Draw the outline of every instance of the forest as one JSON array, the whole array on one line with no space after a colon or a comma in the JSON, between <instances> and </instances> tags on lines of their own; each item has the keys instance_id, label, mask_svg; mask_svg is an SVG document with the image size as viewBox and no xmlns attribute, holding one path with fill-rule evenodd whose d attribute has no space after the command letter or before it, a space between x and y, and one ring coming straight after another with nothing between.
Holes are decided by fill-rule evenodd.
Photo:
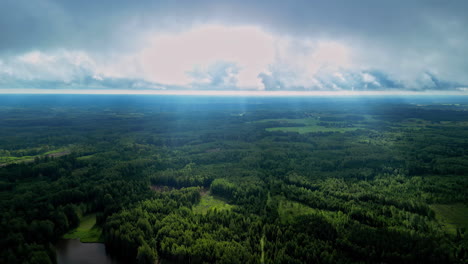
<instances>
[{"instance_id":1,"label":"forest","mask_svg":"<svg viewBox=\"0 0 468 264\"><path fill-rule=\"evenodd\" d=\"M468 97L348 97L338 98L322 97L300 98L100 95L1 95L0 103L0 263L57 263L55 244L92 217L95 232L89 240L104 243L108 252L126 263L468 263Z\"/></svg>"}]
</instances>

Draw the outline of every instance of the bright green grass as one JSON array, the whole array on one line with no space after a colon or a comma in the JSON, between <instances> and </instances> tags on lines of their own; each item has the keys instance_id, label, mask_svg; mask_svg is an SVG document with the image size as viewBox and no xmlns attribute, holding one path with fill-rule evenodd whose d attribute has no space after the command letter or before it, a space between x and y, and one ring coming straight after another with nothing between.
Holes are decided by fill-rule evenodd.
<instances>
[{"instance_id":1,"label":"bright green grass","mask_svg":"<svg viewBox=\"0 0 468 264\"><path fill-rule=\"evenodd\" d=\"M313 118L305 118L301 119L265 119L257 122L272 122L270 121L280 122L293 125L296 124L303 124L306 126L298 127L278 127L266 128L266 131L276 131L293 132L297 132L301 134L309 133L314 132L340 132L353 131L362 128L357 125L355 127L345 128L341 128L329 127L319 126L318 124L320 120Z\"/></svg>"},{"instance_id":2,"label":"bright green grass","mask_svg":"<svg viewBox=\"0 0 468 264\"><path fill-rule=\"evenodd\" d=\"M89 155L78 157L77 160L90 160L91 159L96 155L94 154L90 155Z\"/></svg>"},{"instance_id":3,"label":"bright green grass","mask_svg":"<svg viewBox=\"0 0 468 264\"><path fill-rule=\"evenodd\" d=\"M464 228L468 229L468 208L466 205L458 203L460 204L435 204L430 206L436 214L436 218L443 224L446 231L450 233L455 234L457 228Z\"/></svg>"},{"instance_id":4,"label":"bright green grass","mask_svg":"<svg viewBox=\"0 0 468 264\"><path fill-rule=\"evenodd\" d=\"M315 214L319 212L320 211L307 206L300 203L287 200L280 200L278 208L278 212L281 222L285 223L289 223L293 221L295 217L302 215Z\"/></svg>"},{"instance_id":5,"label":"bright green grass","mask_svg":"<svg viewBox=\"0 0 468 264\"><path fill-rule=\"evenodd\" d=\"M8 157L0 157L0 163L6 163L6 164L18 162L31 161L33 161L35 156L30 156L14 157L10 156Z\"/></svg>"},{"instance_id":6,"label":"bright green grass","mask_svg":"<svg viewBox=\"0 0 468 264\"><path fill-rule=\"evenodd\" d=\"M0 165L5 165L15 163L19 163L24 162L28 163L29 162L33 162L36 157L41 157L45 155L50 155L54 154L68 151L68 149L66 148L58 148L60 149L53 150L40 154L33 156L26 156L16 157L12 156L4 157L0 157Z\"/></svg>"},{"instance_id":7,"label":"bright green grass","mask_svg":"<svg viewBox=\"0 0 468 264\"><path fill-rule=\"evenodd\" d=\"M196 206L193 207L193 212L196 213L201 214L205 214L209 211L207 210L211 210L215 209L219 211L222 210L231 210L234 206L227 203L222 200L211 195L204 195Z\"/></svg>"},{"instance_id":8,"label":"bright green grass","mask_svg":"<svg viewBox=\"0 0 468 264\"><path fill-rule=\"evenodd\" d=\"M319 122L321 122L317 119L313 118L303 118L299 119L263 119L255 122L263 123L264 122L279 122L283 123L300 124L311 125L315 125Z\"/></svg>"},{"instance_id":9,"label":"bright green grass","mask_svg":"<svg viewBox=\"0 0 468 264\"><path fill-rule=\"evenodd\" d=\"M81 242L86 243L103 243L102 231L100 227L96 226L96 214L91 214L82 217L80 224L77 228L64 235L63 238L68 239L80 239Z\"/></svg>"},{"instance_id":10,"label":"bright green grass","mask_svg":"<svg viewBox=\"0 0 468 264\"><path fill-rule=\"evenodd\" d=\"M273 131L295 132L302 134L316 132L340 132L353 131L359 129L359 127L345 128L334 128L330 127L314 126L306 126L304 127L279 127L267 128L266 130L270 132Z\"/></svg>"},{"instance_id":11,"label":"bright green grass","mask_svg":"<svg viewBox=\"0 0 468 264\"><path fill-rule=\"evenodd\" d=\"M64 152L68 151L68 148L61 148L57 149L46 152L43 154L41 155L48 155L57 153Z\"/></svg>"}]
</instances>

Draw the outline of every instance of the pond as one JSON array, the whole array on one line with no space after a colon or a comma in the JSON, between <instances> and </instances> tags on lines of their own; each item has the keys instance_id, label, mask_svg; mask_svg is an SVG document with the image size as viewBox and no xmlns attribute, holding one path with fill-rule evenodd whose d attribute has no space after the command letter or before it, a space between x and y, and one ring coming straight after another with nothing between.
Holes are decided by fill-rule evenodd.
<instances>
[{"instance_id":1,"label":"pond","mask_svg":"<svg viewBox=\"0 0 468 264\"><path fill-rule=\"evenodd\" d=\"M57 253L57 263L60 264L123 264L124 262L118 260L112 257L107 254L105 249L105 245L101 243L82 243L77 239L63 239L56 245Z\"/></svg>"}]
</instances>

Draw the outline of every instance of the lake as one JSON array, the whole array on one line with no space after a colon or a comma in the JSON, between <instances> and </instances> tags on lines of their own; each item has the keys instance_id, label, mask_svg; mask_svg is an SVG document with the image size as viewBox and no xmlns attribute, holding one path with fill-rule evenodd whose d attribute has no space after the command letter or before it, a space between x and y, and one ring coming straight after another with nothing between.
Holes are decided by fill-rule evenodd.
<instances>
[{"instance_id":1,"label":"lake","mask_svg":"<svg viewBox=\"0 0 468 264\"><path fill-rule=\"evenodd\" d=\"M107 254L106 255L105 245L101 243L82 243L77 239L65 239L60 241L56 246L57 252L57 263L60 264L121 264L125 263L111 257Z\"/></svg>"}]
</instances>

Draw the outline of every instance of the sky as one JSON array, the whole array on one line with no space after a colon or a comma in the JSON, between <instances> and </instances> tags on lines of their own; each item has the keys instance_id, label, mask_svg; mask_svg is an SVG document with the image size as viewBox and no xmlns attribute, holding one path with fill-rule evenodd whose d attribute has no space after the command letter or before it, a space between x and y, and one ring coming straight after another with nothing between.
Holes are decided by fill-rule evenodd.
<instances>
[{"instance_id":1,"label":"sky","mask_svg":"<svg viewBox=\"0 0 468 264\"><path fill-rule=\"evenodd\" d=\"M410 92L429 91L468 92L468 15L468 1L397 0L387 1L363 0L349 1L343 0L313 1L239 0L235 1L215 0L168 1L144 0L135 1L117 0L0 0L0 89L12 91L28 89L61 90L72 89L76 90L175 91L199 90L206 91L301 91L406 91Z\"/></svg>"}]
</instances>

